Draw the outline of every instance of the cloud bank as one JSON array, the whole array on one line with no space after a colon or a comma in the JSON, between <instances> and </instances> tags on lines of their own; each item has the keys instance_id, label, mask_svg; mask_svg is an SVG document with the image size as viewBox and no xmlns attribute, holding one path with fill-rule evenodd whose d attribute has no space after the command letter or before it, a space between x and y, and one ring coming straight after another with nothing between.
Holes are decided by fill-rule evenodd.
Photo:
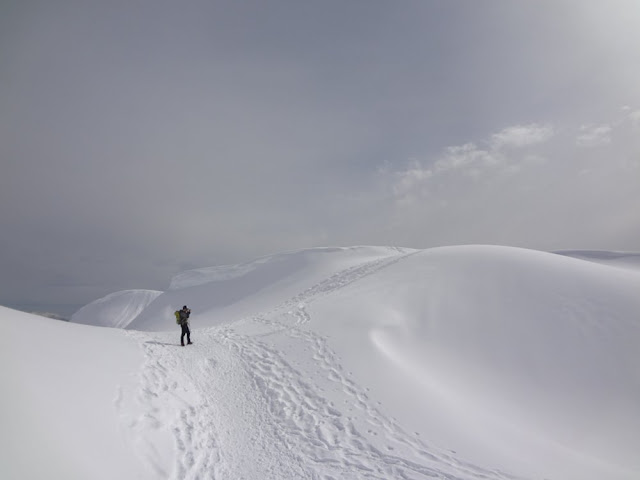
<instances>
[{"instance_id":1,"label":"cloud bank","mask_svg":"<svg viewBox=\"0 0 640 480\"><path fill-rule=\"evenodd\" d=\"M412 229L411 243L502 243L547 249L559 249L563 244L589 248L637 249L633 236L639 232L640 218L632 206L639 200L640 174L640 142L633 140L634 120L631 114L614 126L602 124L594 127L560 128L536 124L507 127L479 142L446 147L433 157L409 160L405 167L394 169L388 167L379 170L380 183L386 186L389 201L395 206L388 212L397 229Z\"/></svg>"}]
</instances>

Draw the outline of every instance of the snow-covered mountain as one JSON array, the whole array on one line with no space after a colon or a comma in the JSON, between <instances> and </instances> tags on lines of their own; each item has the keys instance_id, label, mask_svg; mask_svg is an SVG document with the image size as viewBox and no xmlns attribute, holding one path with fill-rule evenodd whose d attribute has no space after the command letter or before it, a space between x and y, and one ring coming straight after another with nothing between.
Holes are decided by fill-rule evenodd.
<instances>
[{"instance_id":1,"label":"snow-covered mountain","mask_svg":"<svg viewBox=\"0 0 640 480\"><path fill-rule=\"evenodd\" d=\"M7 327L1 348L7 381L3 395L0 478L389 479L464 479L637 480L640 476L640 271L634 267L636 255L599 252L565 252L561 255L507 247L465 246L419 250L378 247L310 249L265 257L242 265L196 269L174 277L168 292L119 292L79 310L72 321L104 326L128 326L126 330L55 322L2 308L0 318ZM192 308L192 345L182 349L172 312L186 303Z\"/></svg>"},{"instance_id":2,"label":"snow-covered mountain","mask_svg":"<svg viewBox=\"0 0 640 480\"><path fill-rule=\"evenodd\" d=\"M194 326L212 326L233 321L267 311L322 281L345 270L396 256L414 250L385 247L352 247L348 248L323 248L307 249L263 257L244 264L190 270L176 276L171 281L169 290L158 297L132 321L130 328L138 330L175 330L174 311L187 303L195 315Z\"/></svg>"}]
</instances>

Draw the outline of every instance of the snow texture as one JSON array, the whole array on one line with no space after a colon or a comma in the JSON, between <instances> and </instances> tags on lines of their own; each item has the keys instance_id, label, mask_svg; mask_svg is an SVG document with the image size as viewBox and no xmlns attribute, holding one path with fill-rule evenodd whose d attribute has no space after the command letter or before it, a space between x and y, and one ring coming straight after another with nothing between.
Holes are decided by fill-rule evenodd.
<instances>
[{"instance_id":1,"label":"snow texture","mask_svg":"<svg viewBox=\"0 0 640 480\"><path fill-rule=\"evenodd\" d=\"M5 385L3 397L0 478L281 479L478 479L637 480L640 476L640 295L640 272L634 268L634 254L556 254L506 247L466 246L417 250L381 247L311 249L266 257L246 264L194 270L175 276L167 293L112 295L73 316L95 325L128 326L126 330L55 322L1 307L0 315L6 330L1 347ZM184 304L191 306L192 345L182 348L172 312Z\"/></svg>"},{"instance_id":2,"label":"snow texture","mask_svg":"<svg viewBox=\"0 0 640 480\"><path fill-rule=\"evenodd\" d=\"M81 308L72 316L71 321L77 323L100 326L122 328L126 327L154 300L163 292L150 290L127 290L113 293L95 301Z\"/></svg>"}]
</instances>

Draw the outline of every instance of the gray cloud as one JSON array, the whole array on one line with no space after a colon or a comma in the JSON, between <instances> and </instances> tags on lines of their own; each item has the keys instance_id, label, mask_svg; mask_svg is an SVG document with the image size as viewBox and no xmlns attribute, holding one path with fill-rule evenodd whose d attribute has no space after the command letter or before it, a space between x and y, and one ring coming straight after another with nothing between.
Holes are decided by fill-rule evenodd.
<instances>
[{"instance_id":1,"label":"gray cloud","mask_svg":"<svg viewBox=\"0 0 640 480\"><path fill-rule=\"evenodd\" d=\"M629 113L629 118L632 124L635 128L640 128L640 110L636 110Z\"/></svg>"},{"instance_id":2,"label":"gray cloud","mask_svg":"<svg viewBox=\"0 0 640 480\"><path fill-rule=\"evenodd\" d=\"M584 246L638 249L634 214L624 202L636 202L634 173L639 156L633 128L640 102L635 46L638 42L637 11L621 0L618 8L592 2L544 1L531 5L508 2L241 2L55 2L5 2L0 8L0 218L0 303L84 304L111 291L128 288L164 289L170 276L182 268L240 261L271 252L327 244L399 244L410 246L478 242L525 244L537 248L576 248ZM601 148L576 150L575 143L582 125L611 125L610 142ZM617 119L611 111L621 105L630 105ZM568 226L567 216L591 220Z\"/></svg>"},{"instance_id":3,"label":"gray cloud","mask_svg":"<svg viewBox=\"0 0 640 480\"><path fill-rule=\"evenodd\" d=\"M404 168L380 170L380 181L394 207L386 212L386 219L406 244L425 246L438 244L475 243L500 243L553 250L565 245L576 245L581 248L637 250L638 244L634 236L640 224L640 216L634 207L640 196L640 141L633 139L629 122L622 122L607 132L614 141L598 143L600 149L587 151L575 145L570 126L559 129L563 132L543 142L521 142L521 132L514 136L519 140L505 147L506 143L495 139L503 136L489 135L484 148L472 143L444 148L440 154L419 160L413 159ZM521 131L523 126L504 128L501 132Z\"/></svg>"},{"instance_id":4,"label":"gray cloud","mask_svg":"<svg viewBox=\"0 0 640 480\"><path fill-rule=\"evenodd\" d=\"M522 147L534 145L548 141L554 135L553 127L549 125L542 125L532 124L530 125L519 125L508 127L497 133L492 135L492 143L494 148L515 147Z\"/></svg>"},{"instance_id":5,"label":"gray cloud","mask_svg":"<svg viewBox=\"0 0 640 480\"><path fill-rule=\"evenodd\" d=\"M612 127L609 125L589 125L585 126L581 126L579 133L576 139L576 145L580 147L595 147L607 145L611 142L611 137Z\"/></svg>"}]
</instances>

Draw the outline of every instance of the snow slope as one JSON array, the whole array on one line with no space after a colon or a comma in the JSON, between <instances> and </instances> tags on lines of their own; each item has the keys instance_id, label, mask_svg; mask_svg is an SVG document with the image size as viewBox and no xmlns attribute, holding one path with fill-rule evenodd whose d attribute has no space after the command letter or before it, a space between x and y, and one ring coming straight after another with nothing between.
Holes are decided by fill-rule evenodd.
<instances>
[{"instance_id":1,"label":"snow slope","mask_svg":"<svg viewBox=\"0 0 640 480\"><path fill-rule=\"evenodd\" d=\"M123 393L137 393L138 377L144 358L138 345L124 331L70 324L0 307L0 322L4 330L0 340L0 358L2 366L2 395L0 399L0 478L8 480L29 479L65 479L72 480L130 478L150 479L159 477L149 473L127 438L128 430L122 423L123 417L136 410L127 408L122 401Z\"/></svg>"},{"instance_id":2,"label":"snow slope","mask_svg":"<svg viewBox=\"0 0 640 480\"><path fill-rule=\"evenodd\" d=\"M3 448L0 478L39 478L30 469L51 467L60 479L89 467L83 458L92 458L95 469L87 478L108 478L279 479L464 479L637 480L640 476L640 353L640 272L548 253L504 247L467 246L420 250L364 247L306 250L267 257L246 264L195 270L176 276L170 289L146 305L125 331L51 322L4 309L0 313L12 332L41 339L36 348L14 349L5 336L2 351L11 382L1 410L12 428L2 434L4 447L21 434L18 418L33 418L27 438L44 432L35 446ZM182 349L171 312L185 303L192 307L192 345ZM34 452L39 466L29 466L19 458ZM69 439L70 449L53 444L59 438ZM97 424L94 436L84 424ZM110 308L105 300L97 317ZM137 343L145 361L132 349ZM136 383L127 372L137 369Z\"/></svg>"},{"instance_id":3,"label":"snow slope","mask_svg":"<svg viewBox=\"0 0 640 480\"><path fill-rule=\"evenodd\" d=\"M318 327L319 333L330 334L340 329L345 340L335 347L358 376L369 383L379 380L381 369L389 374L375 389L376 396L391 404L405 422L426 433L440 423L440 437L472 459L508 458L510 467L554 478L640 478L640 406L640 376L638 347L640 343L640 275L633 273L540 252L500 247L453 247L428 250L336 293L330 300L318 302L309 311L311 316L325 319ZM363 330L368 333L367 356L382 355L380 370L359 363L349 345L362 339ZM429 410L418 415L403 399L388 394L390 384L429 404Z\"/></svg>"},{"instance_id":4,"label":"snow slope","mask_svg":"<svg viewBox=\"0 0 640 480\"><path fill-rule=\"evenodd\" d=\"M83 324L110 327L125 328L156 298L163 293L159 291L147 290L126 290L113 293L88 304L77 311L71 318L71 322Z\"/></svg>"},{"instance_id":5,"label":"snow slope","mask_svg":"<svg viewBox=\"0 0 640 480\"><path fill-rule=\"evenodd\" d=\"M640 253L626 252L616 252L592 250L569 250L567 251L558 251L553 253L555 253L579 259L587 260L610 266L616 266L622 268L627 268L640 270Z\"/></svg>"},{"instance_id":6,"label":"snow slope","mask_svg":"<svg viewBox=\"0 0 640 480\"><path fill-rule=\"evenodd\" d=\"M241 265L214 267L187 271L172 279L169 290L158 297L131 323L130 328L140 330L175 330L174 311L186 304L193 310L192 323L196 326L211 326L224 322L230 322L265 311L337 272L364 263L386 259L411 250L392 247L352 247L348 248L315 248L268 256Z\"/></svg>"}]
</instances>

